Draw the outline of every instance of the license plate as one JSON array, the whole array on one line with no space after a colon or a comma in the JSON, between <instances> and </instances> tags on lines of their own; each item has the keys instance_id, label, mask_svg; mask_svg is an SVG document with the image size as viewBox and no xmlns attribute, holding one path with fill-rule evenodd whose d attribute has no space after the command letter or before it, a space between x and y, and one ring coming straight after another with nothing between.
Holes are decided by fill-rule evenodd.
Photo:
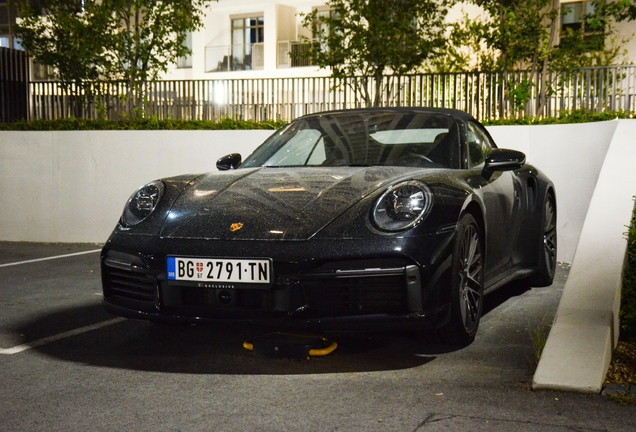
<instances>
[{"instance_id":1,"label":"license plate","mask_svg":"<svg viewBox=\"0 0 636 432\"><path fill-rule=\"evenodd\" d=\"M180 281L199 282L201 287L215 287L220 284L227 288L239 288L245 284L255 287L265 288L271 284L272 274L271 259L244 259L210 258L172 257L167 257L167 280L172 281Z\"/></svg>"}]
</instances>

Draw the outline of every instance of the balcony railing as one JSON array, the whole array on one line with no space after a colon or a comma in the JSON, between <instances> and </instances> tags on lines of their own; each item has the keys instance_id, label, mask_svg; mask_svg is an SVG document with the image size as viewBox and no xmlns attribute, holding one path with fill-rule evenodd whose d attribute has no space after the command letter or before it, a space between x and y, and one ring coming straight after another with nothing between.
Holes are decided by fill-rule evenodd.
<instances>
[{"instance_id":1,"label":"balcony railing","mask_svg":"<svg viewBox=\"0 0 636 432\"><path fill-rule=\"evenodd\" d=\"M312 66L313 64L311 60L308 56L310 45L311 44L307 42L291 41L279 41L278 46L277 67L280 68L299 67Z\"/></svg>"},{"instance_id":2,"label":"balcony railing","mask_svg":"<svg viewBox=\"0 0 636 432\"><path fill-rule=\"evenodd\" d=\"M222 46L207 46L205 50L205 72L211 72L250 70L256 70L263 69L264 63L264 43L255 43L249 44Z\"/></svg>"}]
</instances>

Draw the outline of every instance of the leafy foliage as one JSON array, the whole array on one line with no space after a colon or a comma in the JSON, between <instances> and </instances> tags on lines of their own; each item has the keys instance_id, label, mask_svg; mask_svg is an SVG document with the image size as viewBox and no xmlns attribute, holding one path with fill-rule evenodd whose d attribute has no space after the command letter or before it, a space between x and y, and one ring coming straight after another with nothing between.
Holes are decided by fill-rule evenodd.
<instances>
[{"instance_id":1,"label":"leafy foliage","mask_svg":"<svg viewBox=\"0 0 636 432\"><path fill-rule=\"evenodd\" d=\"M15 0L19 3L22 20L16 27L16 35L21 38L24 48L37 63L52 66L63 85L73 83L84 92L79 97L91 97L87 81L99 79L114 80L124 80L126 84L129 116L140 116L141 103L144 97L144 83L156 78L180 57L191 53L184 43L188 32L198 29L203 25L203 13L210 0L89 0L81 3L76 0L41 0L39 9L33 8L29 0ZM80 104L76 110L77 117L82 115Z\"/></svg>"},{"instance_id":2,"label":"leafy foliage","mask_svg":"<svg viewBox=\"0 0 636 432\"><path fill-rule=\"evenodd\" d=\"M621 326L621 338L625 340L630 340L636 342L636 210L632 216L631 224L628 233L628 244L626 266L624 274L621 298L621 308L620 312Z\"/></svg>"},{"instance_id":3,"label":"leafy foliage","mask_svg":"<svg viewBox=\"0 0 636 432\"><path fill-rule=\"evenodd\" d=\"M441 54L446 44L445 30L446 26L444 20L452 0L327 0L330 13L325 14L317 10L303 17L303 25L312 30L315 38L307 55L321 68L331 68L332 76L342 84L348 76L363 76L361 81L355 81L354 88L362 98L367 106L379 106L382 97L389 98L387 94L382 94L382 75L402 75L415 70L426 60Z\"/></svg>"},{"instance_id":4,"label":"leafy foliage","mask_svg":"<svg viewBox=\"0 0 636 432\"><path fill-rule=\"evenodd\" d=\"M632 112L622 111L589 112L583 110L575 110L571 111L561 111L557 117L534 117L530 116L501 119L492 119L481 122L486 125L530 125L553 124L564 124L581 123L607 121L618 119L630 119L636 117L636 113Z\"/></svg>"},{"instance_id":5,"label":"leafy foliage","mask_svg":"<svg viewBox=\"0 0 636 432\"><path fill-rule=\"evenodd\" d=\"M25 121L10 123L0 123L0 130L29 131L60 131L83 130L249 130L254 129L275 130L283 126L287 122L281 121L249 121L226 118L217 122L197 120L176 120L166 119L160 120L154 117L149 119L144 118L114 121L100 119L92 120L77 118L70 118L54 120L45 120Z\"/></svg>"},{"instance_id":6,"label":"leafy foliage","mask_svg":"<svg viewBox=\"0 0 636 432\"><path fill-rule=\"evenodd\" d=\"M636 5L634 5L634 0L597 0L595 1L597 9L605 16L610 16L619 21L630 21L636 19Z\"/></svg>"},{"instance_id":7,"label":"leafy foliage","mask_svg":"<svg viewBox=\"0 0 636 432\"><path fill-rule=\"evenodd\" d=\"M546 105L550 94L563 84L559 81L561 74L548 75L550 71L569 72L581 67L623 64L627 61L625 45L631 38L618 35L614 24L616 19L630 19L627 4L631 5L632 1L622 0L615 2L598 0L596 10L582 17L584 26L577 30L570 28L562 30L559 12L561 6L559 0L469 0L472 4L480 7L485 14L470 16L464 12L464 17L452 25L449 37L450 45L444 56L428 63L426 68L430 71L458 72L467 71L495 71L502 72L525 71L538 78L532 82L526 80L510 86L507 91L517 111L530 115L540 115ZM532 93L536 94L536 105L527 104Z\"/></svg>"},{"instance_id":8,"label":"leafy foliage","mask_svg":"<svg viewBox=\"0 0 636 432\"><path fill-rule=\"evenodd\" d=\"M96 130L222 130L277 129L284 125L287 121L275 121L271 120L259 121L241 120L226 118L219 121L159 119L153 117L113 121L102 119L89 120L80 118L71 118L52 120L44 120L24 121L9 123L0 123L0 130L29 131ZM525 117L483 121L484 125L528 125L551 124L581 123L634 118L636 113L621 111L609 111L598 113L575 110L577 111L561 112L558 117Z\"/></svg>"},{"instance_id":9,"label":"leafy foliage","mask_svg":"<svg viewBox=\"0 0 636 432\"><path fill-rule=\"evenodd\" d=\"M555 44L553 26L558 20L558 1L548 0L471 0L470 3L479 6L485 13L478 16L471 16L464 12L462 19L452 24L449 39L452 45L446 55L460 59L459 64L464 70L475 71L509 71L529 68L535 70L539 69L550 48Z\"/></svg>"},{"instance_id":10,"label":"leafy foliage","mask_svg":"<svg viewBox=\"0 0 636 432\"><path fill-rule=\"evenodd\" d=\"M42 65L52 66L57 76L64 81L61 85L80 84L85 80L94 80L107 73L108 59L103 53L107 42L104 37L108 32L109 18L94 2L87 2L85 12L78 10L78 2L74 0L41 1L41 8L32 7L32 2L21 0L19 2L21 21L16 24L16 35L21 38L21 43L30 56Z\"/></svg>"},{"instance_id":11,"label":"leafy foliage","mask_svg":"<svg viewBox=\"0 0 636 432\"><path fill-rule=\"evenodd\" d=\"M565 71L587 66L606 66L626 61L626 52L624 47L630 38L618 37L613 22L636 18L636 13L630 15L636 8L631 0L621 0L614 2L606 0L597 0L595 10L584 17L585 29L597 34L587 34L582 26L578 31L571 28L560 31L559 0L472 0L469 2L484 9L485 15L472 17L465 13L463 17L451 26L451 46L446 55L459 59L457 63L463 70L496 71L530 70L539 71L545 65L551 70Z\"/></svg>"}]
</instances>

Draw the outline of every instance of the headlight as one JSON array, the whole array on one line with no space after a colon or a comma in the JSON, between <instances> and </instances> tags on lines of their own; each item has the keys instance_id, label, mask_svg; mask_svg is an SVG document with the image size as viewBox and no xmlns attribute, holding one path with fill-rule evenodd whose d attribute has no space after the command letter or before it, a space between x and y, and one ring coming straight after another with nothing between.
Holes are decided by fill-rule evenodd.
<instances>
[{"instance_id":1,"label":"headlight","mask_svg":"<svg viewBox=\"0 0 636 432\"><path fill-rule=\"evenodd\" d=\"M138 189L129 199L125 206L123 214L121 218L121 224L125 227L130 227L140 223L152 213L161 199L165 189L165 184L161 181L154 181Z\"/></svg>"},{"instance_id":2,"label":"headlight","mask_svg":"<svg viewBox=\"0 0 636 432\"><path fill-rule=\"evenodd\" d=\"M433 202L433 194L427 185L419 181L407 181L390 187L377 201L373 209L372 220L378 228L388 231L399 231L408 229L416 225L430 212Z\"/></svg>"}]
</instances>

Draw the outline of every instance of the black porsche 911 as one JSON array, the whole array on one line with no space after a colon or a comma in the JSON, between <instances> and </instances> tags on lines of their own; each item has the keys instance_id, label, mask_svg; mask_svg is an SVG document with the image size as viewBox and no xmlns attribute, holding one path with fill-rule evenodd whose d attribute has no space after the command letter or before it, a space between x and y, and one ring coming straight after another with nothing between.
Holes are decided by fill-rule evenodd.
<instances>
[{"instance_id":1,"label":"black porsche 911","mask_svg":"<svg viewBox=\"0 0 636 432\"><path fill-rule=\"evenodd\" d=\"M243 161L240 154L230 154L217 161L218 172L159 179L140 188L128 200L120 220L102 251L103 304L114 314L131 318L182 322L228 321L327 331L409 330L434 336L440 341L468 343L474 339L481 317L484 294L521 277L534 286L550 285L556 266L556 197L553 183L535 167L528 165L522 152L497 148L486 129L469 114L455 110L382 108L325 112L301 117L277 131Z\"/></svg>"}]
</instances>

